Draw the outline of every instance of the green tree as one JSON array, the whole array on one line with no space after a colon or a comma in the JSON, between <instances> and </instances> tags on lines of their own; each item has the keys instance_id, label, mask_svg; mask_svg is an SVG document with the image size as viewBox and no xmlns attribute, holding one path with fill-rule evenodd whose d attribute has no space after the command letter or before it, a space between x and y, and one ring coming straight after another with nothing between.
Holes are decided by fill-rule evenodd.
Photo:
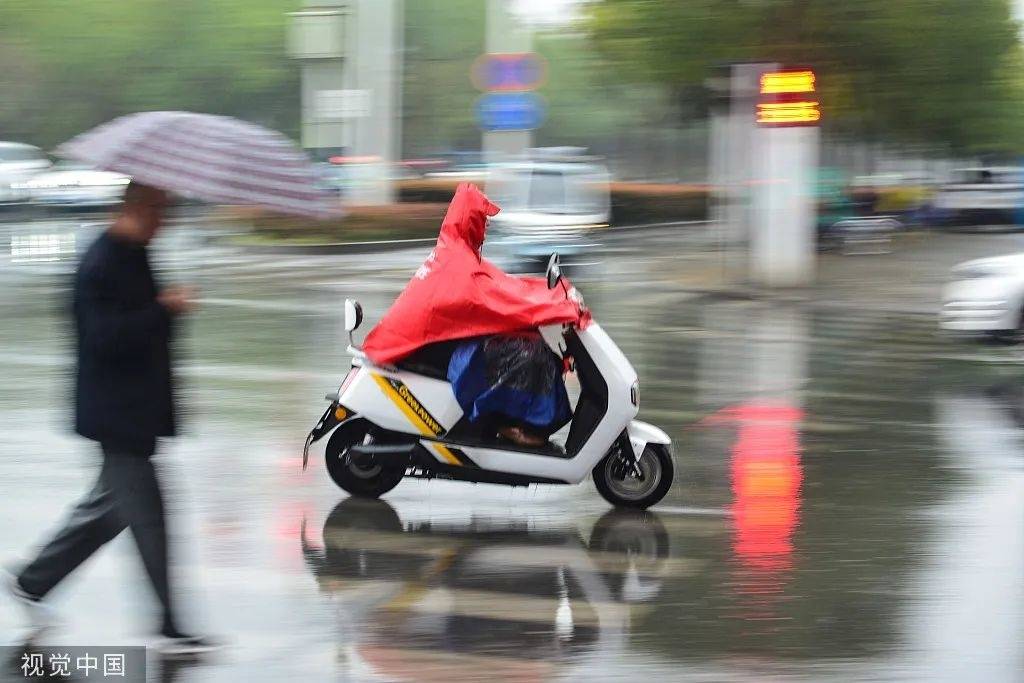
<instances>
[{"instance_id":1,"label":"green tree","mask_svg":"<svg viewBox=\"0 0 1024 683\"><path fill-rule=\"evenodd\" d=\"M828 124L885 139L940 142L959 150L998 147L1015 150L1023 144L1017 136L994 139L992 132L1017 130L1020 88L1006 87L1006 67L1019 49L1016 25L1011 16L1008 0L861 0L857 3L822 0L604 0L591 4L586 22L604 55L616 65L619 79L642 80L677 89L701 83L716 65L736 61L765 61L812 65L816 70Z\"/></svg>"},{"instance_id":2,"label":"green tree","mask_svg":"<svg viewBox=\"0 0 1024 683\"><path fill-rule=\"evenodd\" d=\"M298 68L288 60L285 48L286 12L297 8L299 0L92 0L5 0L0 5L0 88L6 105L0 108L0 139L19 139L50 147L79 132L120 114L150 109L184 109L232 115L260 122L296 136L298 125Z\"/></svg>"},{"instance_id":3,"label":"green tree","mask_svg":"<svg viewBox=\"0 0 1024 683\"><path fill-rule=\"evenodd\" d=\"M591 146L595 141L613 139L620 130L651 122L661 122L667 109L663 91L646 83L627 83L609 82L604 76L608 67L607 61L594 50L586 35L576 32L547 32L536 35L535 49L546 61L548 78L538 91L545 97L547 106L546 119L537 134L540 144Z\"/></svg>"},{"instance_id":4,"label":"green tree","mask_svg":"<svg viewBox=\"0 0 1024 683\"><path fill-rule=\"evenodd\" d=\"M478 149L480 142L480 132L474 119L474 104L480 94L471 83L471 69L477 58L484 52L485 18L485 4L476 0L410 0L405 3L405 59L403 75L403 129L402 146L405 156L412 157L450 150Z\"/></svg>"}]
</instances>

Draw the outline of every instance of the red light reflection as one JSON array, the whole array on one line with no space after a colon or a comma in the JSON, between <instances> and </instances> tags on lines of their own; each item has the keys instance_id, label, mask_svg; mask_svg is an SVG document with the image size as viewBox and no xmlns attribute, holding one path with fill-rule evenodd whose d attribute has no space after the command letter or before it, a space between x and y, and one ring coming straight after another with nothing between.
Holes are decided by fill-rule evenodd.
<instances>
[{"instance_id":1,"label":"red light reflection","mask_svg":"<svg viewBox=\"0 0 1024 683\"><path fill-rule=\"evenodd\" d=\"M799 523L802 470L800 459L799 425L803 417L803 410L783 403L747 403L720 411L706 420L705 424L737 424L737 435L731 450L729 471L733 496L732 512L733 528L732 550L739 569L733 578L735 593L748 597L743 614L745 619L774 619L773 603L783 591L788 571L793 567L793 536Z\"/></svg>"},{"instance_id":2,"label":"red light reflection","mask_svg":"<svg viewBox=\"0 0 1024 683\"><path fill-rule=\"evenodd\" d=\"M793 549L792 536L798 524L802 470L800 460L799 425L803 411L789 406L750 404L731 409L732 416L739 424L737 438L733 446L730 470L734 499L732 508L735 532L734 550L738 558L750 568L776 571L790 568Z\"/></svg>"}]
</instances>

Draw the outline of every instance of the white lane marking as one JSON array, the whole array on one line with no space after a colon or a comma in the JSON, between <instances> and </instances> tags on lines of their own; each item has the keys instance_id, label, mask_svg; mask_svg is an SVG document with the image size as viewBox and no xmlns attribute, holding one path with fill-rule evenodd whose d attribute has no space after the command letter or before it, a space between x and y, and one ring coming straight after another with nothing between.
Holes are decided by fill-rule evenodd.
<instances>
[{"instance_id":1,"label":"white lane marking","mask_svg":"<svg viewBox=\"0 0 1024 683\"><path fill-rule=\"evenodd\" d=\"M654 506L651 511L658 514L673 515L713 516L720 517L725 517L732 516L732 512L726 508L714 508L679 506Z\"/></svg>"}]
</instances>

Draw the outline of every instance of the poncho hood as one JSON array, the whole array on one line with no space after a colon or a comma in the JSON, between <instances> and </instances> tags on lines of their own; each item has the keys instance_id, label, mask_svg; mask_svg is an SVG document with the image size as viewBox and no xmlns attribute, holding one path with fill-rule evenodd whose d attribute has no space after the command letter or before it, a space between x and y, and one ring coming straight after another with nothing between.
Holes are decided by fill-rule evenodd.
<instances>
[{"instance_id":1,"label":"poncho hood","mask_svg":"<svg viewBox=\"0 0 1024 683\"><path fill-rule=\"evenodd\" d=\"M589 314L566 295L566 289L561 286L549 290L544 278L509 276L480 255L485 238L487 218L500 210L475 185L464 183L459 185L446 213L435 247L388 311L367 337L362 348L374 363L394 363L427 344L497 334L514 333L556 323L574 323L584 327L589 321Z\"/></svg>"}]
</instances>

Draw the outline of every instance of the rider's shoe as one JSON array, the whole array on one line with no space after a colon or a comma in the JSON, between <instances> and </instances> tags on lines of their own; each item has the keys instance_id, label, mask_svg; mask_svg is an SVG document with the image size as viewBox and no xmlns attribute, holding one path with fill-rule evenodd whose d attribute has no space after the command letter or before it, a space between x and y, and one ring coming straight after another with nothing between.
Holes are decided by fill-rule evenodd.
<instances>
[{"instance_id":1,"label":"rider's shoe","mask_svg":"<svg viewBox=\"0 0 1024 683\"><path fill-rule=\"evenodd\" d=\"M499 429L499 435L504 438L518 445L535 448L539 448L544 446L549 442L546 438L530 431L519 426L506 426Z\"/></svg>"}]
</instances>

